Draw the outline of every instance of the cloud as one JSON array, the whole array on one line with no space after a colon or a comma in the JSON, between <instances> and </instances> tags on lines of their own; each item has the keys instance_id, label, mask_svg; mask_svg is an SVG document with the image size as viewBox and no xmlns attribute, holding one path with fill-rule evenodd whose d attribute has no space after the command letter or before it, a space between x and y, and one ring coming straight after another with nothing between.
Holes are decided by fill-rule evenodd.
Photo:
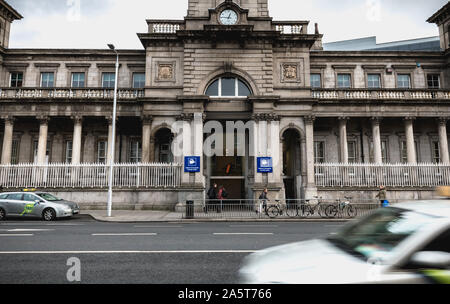
<instances>
[{"instance_id":1,"label":"cloud","mask_svg":"<svg viewBox=\"0 0 450 304\"><path fill-rule=\"evenodd\" d=\"M9 0L10 4L18 10L25 18L14 23L11 32L11 47L16 48L106 48L106 43L113 42L118 48L143 49L136 33L147 31L146 19L183 19L187 11L188 0L30 0ZM383 42L433 36L438 36L437 26L426 23L426 19L446 3L446 0L313 0L269 0L269 11L274 20L311 20L310 33L314 30L314 23L319 23L320 32L325 34L323 41L327 42L371 36L378 36L378 42ZM374 3L379 6L379 11L370 11ZM76 12L76 1L80 1L79 16Z\"/></svg>"}]
</instances>

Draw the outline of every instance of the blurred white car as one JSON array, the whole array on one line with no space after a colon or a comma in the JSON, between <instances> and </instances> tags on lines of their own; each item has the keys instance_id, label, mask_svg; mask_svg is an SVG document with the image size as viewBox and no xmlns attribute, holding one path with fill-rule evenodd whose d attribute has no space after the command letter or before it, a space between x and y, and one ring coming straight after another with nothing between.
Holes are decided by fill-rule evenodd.
<instances>
[{"instance_id":1,"label":"blurred white car","mask_svg":"<svg viewBox=\"0 0 450 304\"><path fill-rule=\"evenodd\" d=\"M239 273L242 283L257 284L311 284L394 283L443 283L450 284L450 200L438 200L436 201L422 201L398 204L394 206L380 209L368 216L348 224L336 234L326 239L319 239L280 246L259 251L247 257Z\"/></svg>"}]
</instances>

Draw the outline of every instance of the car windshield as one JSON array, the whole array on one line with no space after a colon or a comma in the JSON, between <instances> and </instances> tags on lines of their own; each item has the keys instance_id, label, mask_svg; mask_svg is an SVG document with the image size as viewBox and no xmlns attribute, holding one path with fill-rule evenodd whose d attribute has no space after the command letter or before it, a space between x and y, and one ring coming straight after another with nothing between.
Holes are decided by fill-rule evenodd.
<instances>
[{"instance_id":1,"label":"car windshield","mask_svg":"<svg viewBox=\"0 0 450 304\"><path fill-rule=\"evenodd\" d=\"M37 193L37 195L44 199L48 201L62 201L62 199L56 197L48 193Z\"/></svg>"},{"instance_id":2,"label":"car windshield","mask_svg":"<svg viewBox=\"0 0 450 304\"><path fill-rule=\"evenodd\" d=\"M383 208L362 220L345 228L334 236L327 239L336 246L346 251L351 254L367 260L373 257L380 257L389 253L405 239L433 222L434 217L408 210L396 208Z\"/></svg>"}]
</instances>

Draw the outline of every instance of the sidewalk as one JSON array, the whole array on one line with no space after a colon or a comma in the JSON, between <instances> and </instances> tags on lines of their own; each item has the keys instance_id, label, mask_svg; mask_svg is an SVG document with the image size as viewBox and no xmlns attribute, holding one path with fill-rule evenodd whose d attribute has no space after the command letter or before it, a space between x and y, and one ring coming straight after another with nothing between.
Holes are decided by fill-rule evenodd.
<instances>
[{"instance_id":1,"label":"sidewalk","mask_svg":"<svg viewBox=\"0 0 450 304\"><path fill-rule=\"evenodd\" d=\"M346 222L346 219L328 219L312 218L308 219L302 218L275 218L277 219L264 218L260 219L256 218L208 218L203 216L192 219L184 219L183 214L179 212L163 211L136 211L114 210L113 209L111 217L107 217L106 210L83 210L79 213L82 215L88 215L94 218L95 220L105 222L133 222L183 222L187 223L192 222L290 222L294 221L299 222L310 221L333 222Z\"/></svg>"}]
</instances>

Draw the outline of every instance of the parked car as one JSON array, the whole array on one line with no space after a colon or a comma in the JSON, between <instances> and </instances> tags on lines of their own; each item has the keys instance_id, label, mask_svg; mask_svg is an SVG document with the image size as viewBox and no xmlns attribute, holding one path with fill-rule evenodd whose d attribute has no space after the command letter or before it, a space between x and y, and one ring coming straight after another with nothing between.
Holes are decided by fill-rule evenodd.
<instances>
[{"instance_id":1,"label":"parked car","mask_svg":"<svg viewBox=\"0 0 450 304\"><path fill-rule=\"evenodd\" d=\"M257 252L247 257L240 271L241 283L259 284L264 283L301 284L318 283L330 284L367 283L440 283L450 284L450 199L432 201L420 201L400 204L380 209L369 215L346 225L336 234L324 239L318 239L275 247Z\"/></svg>"},{"instance_id":2,"label":"parked car","mask_svg":"<svg viewBox=\"0 0 450 304\"><path fill-rule=\"evenodd\" d=\"M10 216L25 217L36 217L41 218L46 221L52 221L58 218L72 217L74 215L78 214L80 210L78 205L76 203L63 200L49 193L34 191L25 191L21 192L16 192L0 193L0 220L4 220L5 218Z\"/></svg>"}]
</instances>

